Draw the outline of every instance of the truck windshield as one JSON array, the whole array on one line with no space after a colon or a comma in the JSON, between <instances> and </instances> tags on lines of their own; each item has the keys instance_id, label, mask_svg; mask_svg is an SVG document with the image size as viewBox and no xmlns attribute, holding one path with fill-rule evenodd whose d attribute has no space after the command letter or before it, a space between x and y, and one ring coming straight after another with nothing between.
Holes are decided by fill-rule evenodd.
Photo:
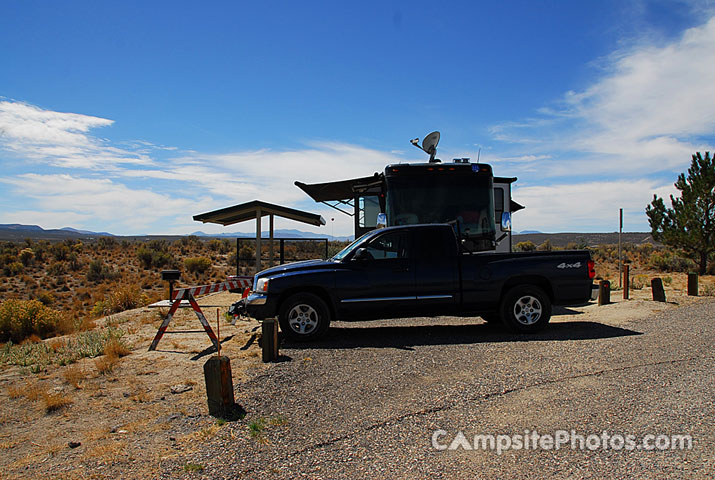
<instances>
[{"instance_id":1,"label":"truck windshield","mask_svg":"<svg viewBox=\"0 0 715 480\"><path fill-rule=\"evenodd\" d=\"M494 214L491 177L487 175L477 175L469 173L445 174L435 172L417 175L391 176L386 179L387 185L386 210L389 226L425 223L446 223L458 221L461 235L471 238L479 238L494 239L496 234Z\"/></svg>"},{"instance_id":2,"label":"truck windshield","mask_svg":"<svg viewBox=\"0 0 715 480\"><path fill-rule=\"evenodd\" d=\"M352 252L357 246L361 244L364 238L373 232L368 232L363 235L351 243L331 258L332 261L340 261Z\"/></svg>"}]
</instances>

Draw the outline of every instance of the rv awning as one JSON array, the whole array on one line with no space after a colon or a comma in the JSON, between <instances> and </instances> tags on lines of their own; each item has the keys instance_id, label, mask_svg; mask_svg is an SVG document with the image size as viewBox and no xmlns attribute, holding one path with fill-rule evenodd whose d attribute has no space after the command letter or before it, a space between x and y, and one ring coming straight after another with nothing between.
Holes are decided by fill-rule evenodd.
<instances>
[{"instance_id":1,"label":"rv awning","mask_svg":"<svg viewBox=\"0 0 715 480\"><path fill-rule=\"evenodd\" d=\"M194 221L200 221L204 223L213 223L220 224L225 226L250 220L256 220L259 211L261 217L271 215L282 217L316 226L326 225L326 222L321 215L315 214L264 202L257 200L250 202L205 213L193 216Z\"/></svg>"},{"instance_id":2,"label":"rv awning","mask_svg":"<svg viewBox=\"0 0 715 480\"><path fill-rule=\"evenodd\" d=\"M375 173L373 176L350 179L332 182L311 184L307 184L297 181L293 183L311 197L314 201L319 202L350 200L354 198L357 193L361 193L369 190L382 184L383 178L382 174Z\"/></svg>"}]
</instances>

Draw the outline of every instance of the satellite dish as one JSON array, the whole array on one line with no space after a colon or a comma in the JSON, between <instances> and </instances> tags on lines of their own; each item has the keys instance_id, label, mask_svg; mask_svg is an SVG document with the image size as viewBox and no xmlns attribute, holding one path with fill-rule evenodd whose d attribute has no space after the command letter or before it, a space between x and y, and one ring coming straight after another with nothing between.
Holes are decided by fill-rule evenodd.
<instances>
[{"instance_id":1,"label":"satellite dish","mask_svg":"<svg viewBox=\"0 0 715 480\"><path fill-rule=\"evenodd\" d=\"M426 153L432 154L432 152L436 151L436 147L439 142L440 138L440 133L438 130L427 135L424 139L422 143L422 148Z\"/></svg>"},{"instance_id":2,"label":"satellite dish","mask_svg":"<svg viewBox=\"0 0 715 480\"><path fill-rule=\"evenodd\" d=\"M419 145L419 139L417 138L410 140L410 143L416 147L421 149L426 153L430 155L429 163L434 163L440 161L435 159L436 151L436 147L439 142L440 138L440 132L434 131L426 136L423 141L421 148Z\"/></svg>"}]
</instances>

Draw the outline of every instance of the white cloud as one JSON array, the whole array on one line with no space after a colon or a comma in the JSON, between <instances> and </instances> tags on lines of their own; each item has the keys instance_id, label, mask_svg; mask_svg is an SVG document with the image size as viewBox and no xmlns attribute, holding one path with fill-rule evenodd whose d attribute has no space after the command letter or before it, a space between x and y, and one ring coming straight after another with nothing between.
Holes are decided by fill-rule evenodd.
<instances>
[{"instance_id":1,"label":"white cloud","mask_svg":"<svg viewBox=\"0 0 715 480\"><path fill-rule=\"evenodd\" d=\"M516 201L528 207L514 214L514 226L516 231L529 230L537 230L547 232L560 232L618 231L619 208L624 208L624 230L629 231L650 231L644 213L646 206L651 202L654 193L667 198L669 194L677 192L672 185L663 185L653 181L644 179L632 181L568 183L545 186L537 186L515 187L513 196Z\"/></svg>"},{"instance_id":2,"label":"white cloud","mask_svg":"<svg viewBox=\"0 0 715 480\"><path fill-rule=\"evenodd\" d=\"M688 164L690 156L694 151L707 149L715 128L715 96L712 92L715 81L715 16L702 25L688 30L677 40L663 46L653 46L636 41L636 46L616 53L606 60L606 69L600 78L581 92L567 92L559 105L542 109L543 118L494 126L491 131L495 139L520 144L528 148L530 155L558 153L542 172L551 175L585 174L597 170L602 175L611 168L611 176L640 174L681 169ZM517 148L517 153L505 155L516 156L525 154ZM563 158L571 158L567 164Z\"/></svg>"},{"instance_id":3,"label":"white cloud","mask_svg":"<svg viewBox=\"0 0 715 480\"><path fill-rule=\"evenodd\" d=\"M5 100L0 102L0 147L28 159L54 166L76 168L98 168L121 164L147 165L153 163L147 154L114 147L90 135L90 130L113 125L112 120L80 114L57 112L43 109L25 103Z\"/></svg>"},{"instance_id":4,"label":"white cloud","mask_svg":"<svg viewBox=\"0 0 715 480\"><path fill-rule=\"evenodd\" d=\"M133 189L106 179L85 178L62 174L52 175L25 174L14 177L0 179L4 183L9 184L15 191L16 196L31 200L35 207L34 211L40 211L57 217L51 224L61 223L66 227L68 222L79 221L82 226L109 230L113 233L143 233L160 221L189 218L210 203L206 198L196 199L179 198L146 190ZM5 212L1 217L11 219L18 223L28 223L22 219L22 212ZM39 218L34 213L28 218ZM154 230L149 230L155 233L161 233Z\"/></svg>"}]
</instances>

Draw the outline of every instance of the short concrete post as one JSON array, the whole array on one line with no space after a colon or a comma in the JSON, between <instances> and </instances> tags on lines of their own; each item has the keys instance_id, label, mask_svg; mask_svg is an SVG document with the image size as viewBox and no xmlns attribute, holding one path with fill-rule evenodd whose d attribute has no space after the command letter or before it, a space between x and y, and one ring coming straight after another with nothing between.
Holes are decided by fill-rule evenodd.
<instances>
[{"instance_id":1,"label":"short concrete post","mask_svg":"<svg viewBox=\"0 0 715 480\"><path fill-rule=\"evenodd\" d=\"M661 278L653 278L651 281L652 296L654 301L662 302L666 302L666 298L664 290L663 283Z\"/></svg>"},{"instance_id":2,"label":"short concrete post","mask_svg":"<svg viewBox=\"0 0 715 480\"><path fill-rule=\"evenodd\" d=\"M600 306L610 304L610 282L607 280L601 280L599 283L599 290L598 305Z\"/></svg>"},{"instance_id":3,"label":"short concrete post","mask_svg":"<svg viewBox=\"0 0 715 480\"><path fill-rule=\"evenodd\" d=\"M698 273L688 273L687 292L688 296L698 296Z\"/></svg>"},{"instance_id":4,"label":"short concrete post","mask_svg":"<svg viewBox=\"0 0 715 480\"><path fill-rule=\"evenodd\" d=\"M623 267L623 299L629 299L630 280L629 271L629 264L624 264Z\"/></svg>"},{"instance_id":5,"label":"short concrete post","mask_svg":"<svg viewBox=\"0 0 715 480\"><path fill-rule=\"evenodd\" d=\"M235 410L235 403L230 363L230 359L225 356L212 356L204 365L204 372L205 378L209 412L210 415L221 418L229 418Z\"/></svg>"},{"instance_id":6,"label":"short concrete post","mask_svg":"<svg viewBox=\"0 0 715 480\"><path fill-rule=\"evenodd\" d=\"M278 325L275 319L265 319L262 323L262 336L261 340L262 352L262 358L263 362L271 362L277 360L279 355L278 350Z\"/></svg>"}]
</instances>

